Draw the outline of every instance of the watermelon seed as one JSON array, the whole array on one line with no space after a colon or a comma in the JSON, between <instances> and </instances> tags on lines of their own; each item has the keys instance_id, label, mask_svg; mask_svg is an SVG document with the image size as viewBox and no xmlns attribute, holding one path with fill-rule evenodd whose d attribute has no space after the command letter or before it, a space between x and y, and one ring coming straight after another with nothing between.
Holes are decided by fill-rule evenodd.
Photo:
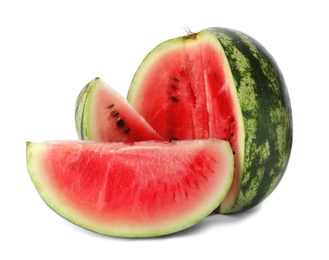
<instances>
[{"instance_id":1,"label":"watermelon seed","mask_svg":"<svg viewBox=\"0 0 329 260\"><path fill-rule=\"evenodd\" d=\"M175 141L179 140L177 138L173 137L169 139L169 142Z\"/></svg>"},{"instance_id":2,"label":"watermelon seed","mask_svg":"<svg viewBox=\"0 0 329 260\"><path fill-rule=\"evenodd\" d=\"M119 127L124 127L125 124L124 119L123 121L120 117L119 119L118 117L117 124Z\"/></svg>"},{"instance_id":3,"label":"watermelon seed","mask_svg":"<svg viewBox=\"0 0 329 260\"><path fill-rule=\"evenodd\" d=\"M177 87L175 85L171 84L171 88L175 89L176 91Z\"/></svg>"},{"instance_id":4,"label":"watermelon seed","mask_svg":"<svg viewBox=\"0 0 329 260\"><path fill-rule=\"evenodd\" d=\"M175 82L179 82L179 79L177 77L173 77L173 79Z\"/></svg>"},{"instance_id":5,"label":"watermelon seed","mask_svg":"<svg viewBox=\"0 0 329 260\"><path fill-rule=\"evenodd\" d=\"M114 107L114 104L112 104L108 106L108 109L110 109Z\"/></svg>"},{"instance_id":6,"label":"watermelon seed","mask_svg":"<svg viewBox=\"0 0 329 260\"><path fill-rule=\"evenodd\" d=\"M125 135L126 134L130 132L130 128L128 128L124 130Z\"/></svg>"},{"instance_id":7,"label":"watermelon seed","mask_svg":"<svg viewBox=\"0 0 329 260\"><path fill-rule=\"evenodd\" d=\"M119 112L114 110L114 111L111 112L111 116L116 117L119 115Z\"/></svg>"},{"instance_id":8,"label":"watermelon seed","mask_svg":"<svg viewBox=\"0 0 329 260\"><path fill-rule=\"evenodd\" d=\"M178 102L178 99L175 97L171 97L171 100L174 102Z\"/></svg>"}]
</instances>

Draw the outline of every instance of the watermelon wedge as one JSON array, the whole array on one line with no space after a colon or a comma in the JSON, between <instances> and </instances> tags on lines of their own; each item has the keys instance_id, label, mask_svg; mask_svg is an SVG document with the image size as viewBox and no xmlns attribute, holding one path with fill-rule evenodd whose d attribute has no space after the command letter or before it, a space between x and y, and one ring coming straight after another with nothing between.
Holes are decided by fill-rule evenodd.
<instances>
[{"instance_id":1,"label":"watermelon wedge","mask_svg":"<svg viewBox=\"0 0 329 260\"><path fill-rule=\"evenodd\" d=\"M76 108L75 112L76 128L79 138L83 140L134 142L148 140L164 140L146 121L136 110L132 108L125 98L123 97L101 79L98 77L88 83L81 91L76 101Z\"/></svg>"},{"instance_id":2,"label":"watermelon wedge","mask_svg":"<svg viewBox=\"0 0 329 260\"><path fill-rule=\"evenodd\" d=\"M179 140L216 138L230 142L234 154L235 170L233 183L228 194L218 210L222 213L230 213L242 211L256 206L271 194L282 178L288 165L292 144L292 115L289 95L281 72L276 62L267 50L258 42L244 33L230 29L216 27L166 41L158 45L147 55L138 68L131 83L127 98L129 102L138 112L157 132L167 140Z\"/></svg>"},{"instance_id":3,"label":"watermelon wedge","mask_svg":"<svg viewBox=\"0 0 329 260\"><path fill-rule=\"evenodd\" d=\"M49 141L38 143L27 142L27 165L30 176L39 194L47 205L64 218L81 227L100 233L113 236L130 237L150 237L170 234L187 228L197 223L213 211L222 201L226 195L232 182L234 165L232 151L228 142L213 139L203 140L168 142L149 141L132 143L114 142L78 141Z\"/></svg>"}]
</instances>

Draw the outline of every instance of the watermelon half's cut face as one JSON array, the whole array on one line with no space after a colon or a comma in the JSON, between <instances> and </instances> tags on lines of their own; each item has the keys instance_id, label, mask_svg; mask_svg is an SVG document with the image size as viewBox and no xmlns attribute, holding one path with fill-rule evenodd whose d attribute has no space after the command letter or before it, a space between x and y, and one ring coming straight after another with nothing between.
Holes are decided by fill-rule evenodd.
<instances>
[{"instance_id":1,"label":"watermelon half's cut face","mask_svg":"<svg viewBox=\"0 0 329 260\"><path fill-rule=\"evenodd\" d=\"M96 232L114 236L133 237L148 237L164 235L179 231L194 225L213 211L222 201L226 195L232 182L234 165L232 151L228 142L213 139L203 140L168 142L158 142L154 141L130 143L85 141L50 141L39 143L27 143L27 165L30 176L37 190L44 201L57 213L73 223L82 227Z\"/></svg>"},{"instance_id":2,"label":"watermelon half's cut face","mask_svg":"<svg viewBox=\"0 0 329 260\"><path fill-rule=\"evenodd\" d=\"M228 141L231 145L234 154L235 166L235 174L232 186L225 203L232 204L236 201L241 182L244 146L244 128L241 111L231 71L223 49L215 36L206 32L196 34L167 41L158 46L146 57L134 76L128 95L129 102L161 136L168 140L202 139L215 138Z\"/></svg>"},{"instance_id":3,"label":"watermelon half's cut face","mask_svg":"<svg viewBox=\"0 0 329 260\"><path fill-rule=\"evenodd\" d=\"M292 117L289 96L281 72L273 58L264 47L252 38L245 34L234 30L215 27L182 37L165 41L154 48L145 58L137 70L131 83L127 98L129 102L161 136L168 140L181 140L214 138L228 141L233 149L235 168L234 180L228 194L218 210L222 213L229 213L241 211L256 206L262 201L275 189L285 172L289 159L292 143Z\"/></svg>"},{"instance_id":4,"label":"watermelon half's cut face","mask_svg":"<svg viewBox=\"0 0 329 260\"><path fill-rule=\"evenodd\" d=\"M81 91L76 101L75 118L77 132L80 139L87 140L121 142L132 142L148 140L156 140L161 141L163 139L131 105L127 102L128 101L107 84L100 78L97 77L88 83Z\"/></svg>"}]
</instances>

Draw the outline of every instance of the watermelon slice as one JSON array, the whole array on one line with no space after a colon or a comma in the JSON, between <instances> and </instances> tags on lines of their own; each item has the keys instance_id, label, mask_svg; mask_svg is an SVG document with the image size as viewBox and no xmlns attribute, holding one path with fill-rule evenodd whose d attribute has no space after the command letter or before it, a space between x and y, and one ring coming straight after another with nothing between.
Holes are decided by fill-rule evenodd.
<instances>
[{"instance_id":1,"label":"watermelon slice","mask_svg":"<svg viewBox=\"0 0 329 260\"><path fill-rule=\"evenodd\" d=\"M60 215L78 226L100 233L114 236L131 237L147 237L165 235L185 229L195 224L212 212L219 205L226 195L232 182L234 165L232 151L228 142L212 139L204 140L165 142L148 141L132 143L114 142L78 141L48 141L40 143L27 142L27 164L29 173L35 187L46 204Z\"/></svg>"},{"instance_id":2,"label":"watermelon slice","mask_svg":"<svg viewBox=\"0 0 329 260\"><path fill-rule=\"evenodd\" d=\"M83 140L108 141L114 141L131 142L149 140L164 140L145 120L136 110L132 108L125 98L123 97L101 79L97 77L88 83L81 91L76 101L75 120L76 118L76 128L79 138Z\"/></svg>"}]
</instances>

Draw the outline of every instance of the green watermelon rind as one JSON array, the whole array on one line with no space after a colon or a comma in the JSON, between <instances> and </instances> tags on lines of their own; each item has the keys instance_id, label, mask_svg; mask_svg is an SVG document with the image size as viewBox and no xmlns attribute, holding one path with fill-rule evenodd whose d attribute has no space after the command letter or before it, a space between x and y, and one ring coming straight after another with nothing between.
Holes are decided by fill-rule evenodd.
<instances>
[{"instance_id":1,"label":"green watermelon rind","mask_svg":"<svg viewBox=\"0 0 329 260\"><path fill-rule=\"evenodd\" d=\"M77 134L79 139L84 140L93 140L94 138L92 135L91 131L92 127L90 125L91 120L90 119L90 112L91 108L90 107L92 97L91 97L93 92L92 89L96 87L97 83L99 82L99 78L97 76L96 78L90 81L80 92L76 100L75 109L75 123Z\"/></svg>"},{"instance_id":2,"label":"green watermelon rind","mask_svg":"<svg viewBox=\"0 0 329 260\"><path fill-rule=\"evenodd\" d=\"M231 209L220 209L220 213L232 213L248 209L257 205L270 195L280 182L286 170L289 160L292 147L293 132L292 117L292 113L289 95L283 76L276 62L269 52L258 42L247 34L231 29L217 27L206 29L217 37L224 50L230 65L237 91L238 97L241 107L245 129L245 149L244 166L240 191L237 202Z\"/></svg>"}]
</instances>

